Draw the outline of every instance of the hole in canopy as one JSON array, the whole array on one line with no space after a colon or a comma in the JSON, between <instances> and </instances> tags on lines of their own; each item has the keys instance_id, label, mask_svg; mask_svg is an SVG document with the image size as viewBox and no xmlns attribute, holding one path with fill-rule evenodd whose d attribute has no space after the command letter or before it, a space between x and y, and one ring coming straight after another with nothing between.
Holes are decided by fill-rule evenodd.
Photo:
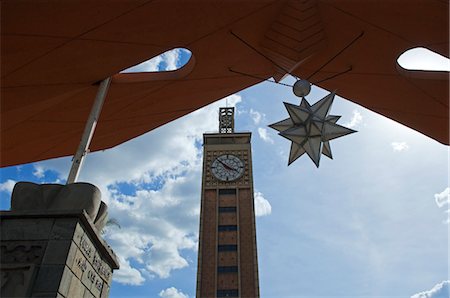
<instances>
[{"instance_id":1,"label":"hole in canopy","mask_svg":"<svg viewBox=\"0 0 450 298\"><path fill-rule=\"evenodd\" d=\"M150 59L141 63L121 71L121 73L151 72L160 72L173 71L177 70L181 68L187 64L191 58L192 54L188 49L182 48L174 48Z\"/></svg>"},{"instance_id":2,"label":"hole in canopy","mask_svg":"<svg viewBox=\"0 0 450 298\"><path fill-rule=\"evenodd\" d=\"M397 60L398 64L403 68L409 70L414 70L437 71L450 71L450 62L449 58L443 56L437 53L422 47L419 47L408 50L401 54Z\"/></svg>"}]
</instances>

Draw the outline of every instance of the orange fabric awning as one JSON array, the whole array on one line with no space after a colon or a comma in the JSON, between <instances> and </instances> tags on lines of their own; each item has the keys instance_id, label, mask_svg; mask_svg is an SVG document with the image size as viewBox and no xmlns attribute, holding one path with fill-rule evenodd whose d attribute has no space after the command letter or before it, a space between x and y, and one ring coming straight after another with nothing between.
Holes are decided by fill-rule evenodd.
<instances>
[{"instance_id":1,"label":"orange fabric awning","mask_svg":"<svg viewBox=\"0 0 450 298\"><path fill-rule=\"evenodd\" d=\"M233 72L229 69L263 78L281 78L287 70L303 78L308 77L360 33L365 32L360 39L310 79L313 83L352 67L350 72L317 84L342 96L421 132L445 144L449 143L448 118L448 73L410 72L400 69L396 62L397 57L411 47L424 46L448 57L448 1L435 0L385 1L318 0L210 1L150 1L140 0L118 1L7 1L2 2L1 21L1 167L74 154L80 139L100 81L111 75L113 79L90 149L94 151L113 147L219 99L262 81ZM122 70L176 47L188 48L194 57L180 70L164 73L118 74ZM234 36L232 32L254 47L257 52Z\"/></svg>"}]
</instances>

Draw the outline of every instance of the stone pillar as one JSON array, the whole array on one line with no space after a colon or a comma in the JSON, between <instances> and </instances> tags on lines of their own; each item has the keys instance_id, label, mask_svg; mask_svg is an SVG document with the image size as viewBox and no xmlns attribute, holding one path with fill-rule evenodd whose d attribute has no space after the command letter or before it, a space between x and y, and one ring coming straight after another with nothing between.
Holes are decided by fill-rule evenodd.
<instances>
[{"instance_id":1,"label":"stone pillar","mask_svg":"<svg viewBox=\"0 0 450 298\"><path fill-rule=\"evenodd\" d=\"M25 211L0 211L1 244L0 267L1 297L108 297L113 270L119 268L116 256L112 250L100 236L96 227L85 210L58 210L34 211L29 210Z\"/></svg>"}]
</instances>

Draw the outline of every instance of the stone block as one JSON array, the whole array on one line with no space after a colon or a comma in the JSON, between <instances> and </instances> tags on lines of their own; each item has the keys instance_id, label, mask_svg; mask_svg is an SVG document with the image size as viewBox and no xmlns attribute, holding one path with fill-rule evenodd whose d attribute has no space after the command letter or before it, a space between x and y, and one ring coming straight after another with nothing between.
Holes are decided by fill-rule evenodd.
<instances>
[{"instance_id":1,"label":"stone block","mask_svg":"<svg viewBox=\"0 0 450 298\"><path fill-rule=\"evenodd\" d=\"M78 225L81 230L81 226L79 226L78 222L78 218L74 217L70 218L59 218L55 219L50 238L53 239L72 239L76 230L77 230Z\"/></svg>"},{"instance_id":2,"label":"stone block","mask_svg":"<svg viewBox=\"0 0 450 298\"><path fill-rule=\"evenodd\" d=\"M71 268L72 271L77 278L81 280L83 273L87 270L87 266L88 262L87 260L81 251L82 250L77 249L77 250L72 267Z\"/></svg>"},{"instance_id":3,"label":"stone block","mask_svg":"<svg viewBox=\"0 0 450 298\"><path fill-rule=\"evenodd\" d=\"M84 294L83 298L95 298L95 297L90 291L86 289Z\"/></svg>"},{"instance_id":4,"label":"stone block","mask_svg":"<svg viewBox=\"0 0 450 298\"><path fill-rule=\"evenodd\" d=\"M54 298L58 297L58 293L56 292L41 292L39 293L32 293L34 294L30 297L48 298Z\"/></svg>"},{"instance_id":5,"label":"stone block","mask_svg":"<svg viewBox=\"0 0 450 298\"><path fill-rule=\"evenodd\" d=\"M65 297L68 295L69 290L72 279L75 278L73 274L70 269L66 266L63 273L58 291L59 294Z\"/></svg>"},{"instance_id":6,"label":"stone block","mask_svg":"<svg viewBox=\"0 0 450 298\"><path fill-rule=\"evenodd\" d=\"M30 295L30 289L34 281L35 271L35 264L1 264L1 282L0 297L24 297Z\"/></svg>"},{"instance_id":7,"label":"stone block","mask_svg":"<svg viewBox=\"0 0 450 298\"><path fill-rule=\"evenodd\" d=\"M111 283L112 276L112 272L111 268L108 264L108 263L104 261L98 253L95 253L93 260L92 265L95 271L98 273L99 277L103 279L103 281L109 284Z\"/></svg>"},{"instance_id":8,"label":"stone block","mask_svg":"<svg viewBox=\"0 0 450 298\"><path fill-rule=\"evenodd\" d=\"M81 238L85 233L85 231L82 226L78 223L76 227L75 231L72 238L74 242L75 242L78 246Z\"/></svg>"},{"instance_id":9,"label":"stone block","mask_svg":"<svg viewBox=\"0 0 450 298\"><path fill-rule=\"evenodd\" d=\"M80 239L75 239L75 242L78 246L80 250L84 255L89 262L92 264L95 253L95 247L92 242L88 235L85 233L78 238Z\"/></svg>"},{"instance_id":10,"label":"stone block","mask_svg":"<svg viewBox=\"0 0 450 298\"><path fill-rule=\"evenodd\" d=\"M65 265L42 265L39 269L35 284L33 290L34 293L42 292L46 293L47 292L54 292L56 293L59 287L62 276L64 271Z\"/></svg>"},{"instance_id":11,"label":"stone block","mask_svg":"<svg viewBox=\"0 0 450 298\"><path fill-rule=\"evenodd\" d=\"M98 234L93 223L89 219L84 211L56 211L42 213L29 211L17 212L0 211L1 228L2 236L10 240L1 239L0 247L1 297L86 297L99 297L108 293L112 275L112 268L118 268L116 257L110 248Z\"/></svg>"},{"instance_id":12,"label":"stone block","mask_svg":"<svg viewBox=\"0 0 450 298\"><path fill-rule=\"evenodd\" d=\"M2 228L0 229L1 241L16 240L40 240L49 239L54 220L50 218L48 219L35 219L33 218L25 219L13 218L15 219L2 220L1 223Z\"/></svg>"},{"instance_id":13,"label":"stone block","mask_svg":"<svg viewBox=\"0 0 450 298\"><path fill-rule=\"evenodd\" d=\"M72 268L74 263L75 257L78 250L78 248L76 244L72 241L71 240L70 248L67 257L66 261L66 265L70 268Z\"/></svg>"},{"instance_id":14,"label":"stone block","mask_svg":"<svg viewBox=\"0 0 450 298\"><path fill-rule=\"evenodd\" d=\"M84 295L85 290L86 290L82 283L79 279L74 277L71 282L70 285L67 297L83 297Z\"/></svg>"},{"instance_id":15,"label":"stone block","mask_svg":"<svg viewBox=\"0 0 450 298\"><path fill-rule=\"evenodd\" d=\"M103 298L107 298L109 296L110 286L106 285L108 284L103 284L103 286L101 294L101 296L99 297Z\"/></svg>"},{"instance_id":16,"label":"stone block","mask_svg":"<svg viewBox=\"0 0 450 298\"><path fill-rule=\"evenodd\" d=\"M111 285L112 280L113 272L109 264L108 263L103 261L103 264L104 272L101 276L104 278L105 282L109 285Z\"/></svg>"},{"instance_id":17,"label":"stone block","mask_svg":"<svg viewBox=\"0 0 450 298\"><path fill-rule=\"evenodd\" d=\"M96 278L92 285L90 289L94 296L96 297L100 297L104 283L102 279L100 278Z\"/></svg>"},{"instance_id":18,"label":"stone block","mask_svg":"<svg viewBox=\"0 0 450 298\"><path fill-rule=\"evenodd\" d=\"M66 262L70 249L72 242L71 240L50 240L48 243L43 260L44 265L45 264L63 264Z\"/></svg>"},{"instance_id":19,"label":"stone block","mask_svg":"<svg viewBox=\"0 0 450 298\"><path fill-rule=\"evenodd\" d=\"M2 241L0 247L0 259L2 264L12 263L16 264L25 263L40 263L44 255L46 247L46 241Z\"/></svg>"},{"instance_id":20,"label":"stone block","mask_svg":"<svg viewBox=\"0 0 450 298\"><path fill-rule=\"evenodd\" d=\"M87 267L82 276L81 281L85 286L88 289L90 289L92 285L96 278L96 275L90 263L88 262L86 263Z\"/></svg>"}]
</instances>

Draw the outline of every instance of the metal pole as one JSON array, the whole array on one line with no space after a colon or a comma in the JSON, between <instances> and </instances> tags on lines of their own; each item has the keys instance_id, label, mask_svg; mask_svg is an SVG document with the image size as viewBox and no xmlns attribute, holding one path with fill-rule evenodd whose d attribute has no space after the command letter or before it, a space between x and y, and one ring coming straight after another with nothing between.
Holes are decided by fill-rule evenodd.
<instances>
[{"instance_id":1,"label":"metal pole","mask_svg":"<svg viewBox=\"0 0 450 298\"><path fill-rule=\"evenodd\" d=\"M83 162L85 157L89 150L89 146L92 139L101 110L111 81L111 76L102 81L100 85L93 105L88 119L79 145L77 151L72 160L72 164L66 184L74 183L77 179Z\"/></svg>"}]
</instances>

